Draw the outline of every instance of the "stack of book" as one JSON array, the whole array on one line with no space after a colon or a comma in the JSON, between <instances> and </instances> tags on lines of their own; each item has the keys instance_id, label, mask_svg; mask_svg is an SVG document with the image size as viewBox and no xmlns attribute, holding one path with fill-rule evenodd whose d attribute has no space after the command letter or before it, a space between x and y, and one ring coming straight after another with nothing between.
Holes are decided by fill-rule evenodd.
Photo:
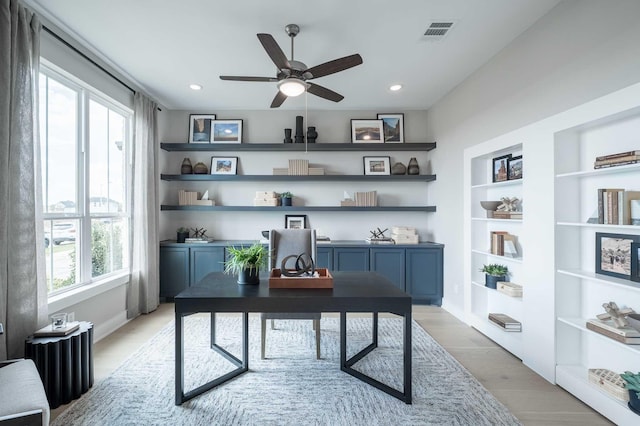
<instances>
[{"instance_id":1,"label":"stack of book","mask_svg":"<svg viewBox=\"0 0 640 426\"><path fill-rule=\"evenodd\" d=\"M379 238L368 238L365 240L367 243L374 244L395 244L395 241L391 238L385 237L381 237Z\"/></svg>"},{"instance_id":2,"label":"stack of book","mask_svg":"<svg viewBox=\"0 0 640 426\"><path fill-rule=\"evenodd\" d=\"M623 189L607 188L600 188L598 191L598 223L603 224L628 225L634 223L634 217L635 207L632 212L632 208L640 199L640 191L627 191Z\"/></svg>"},{"instance_id":3,"label":"stack of book","mask_svg":"<svg viewBox=\"0 0 640 426\"><path fill-rule=\"evenodd\" d=\"M490 321L494 324L498 326L505 331L512 332L521 332L522 326L520 322L503 313L489 313L488 317Z\"/></svg>"},{"instance_id":4,"label":"stack of book","mask_svg":"<svg viewBox=\"0 0 640 426\"><path fill-rule=\"evenodd\" d=\"M510 257L514 258L518 257L518 254L516 246L517 236L510 234L505 231L491 231L490 236L490 250L491 254Z\"/></svg>"},{"instance_id":5,"label":"stack of book","mask_svg":"<svg viewBox=\"0 0 640 426\"><path fill-rule=\"evenodd\" d=\"M512 297L522 297L523 293L523 289L521 285L515 283L503 281L498 281L496 287L497 291Z\"/></svg>"},{"instance_id":6,"label":"stack of book","mask_svg":"<svg viewBox=\"0 0 640 426\"><path fill-rule=\"evenodd\" d=\"M355 192L354 196L355 200L355 206L361 206L372 207L377 206L377 191L369 191L367 192Z\"/></svg>"},{"instance_id":7,"label":"stack of book","mask_svg":"<svg viewBox=\"0 0 640 426\"><path fill-rule=\"evenodd\" d=\"M631 164L635 164L640 162L640 150L636 150L632 151L629 151L613 154L596 157L594 164L594 168L596 169L619 166Z\"/></svg>"},{"instance_id":8,"label":"stack of book","mask_svg":"<svg viewBox=\"0 0 640 426\"><path fill-rule=\"evenodd\" d=\"M612 321L595 319L589 319L585 325L588 329L613 339L624 344L635 345L640 345L640 332L630 327L618 328L614 325Z\"/></svg>"},{"instance_id":9,"label":"stack of book","mask_svg":"<svg viewBox=\"0 0 640 426\"><path fill-rule=\"evenodd\" d=\"M214 200L202 200L200 192L181 190L179 192L179 205L196 205L211 206L215 205Z\"/></svg>"},{"instance_id":10,"label":"stack of book","mask_svg":"<svg viewBox=\"0 0 640 426\"><path fill-rule=\"evenodd\" d=\"M396 244L418 244L419 238L415 227L401 226L393 226L392 229L391 239L395 240Z\"/></svg>"},{"instance_id":11,"label":"stack of book","mask_svg":"<svg viewBox=\"0 0 640 426\"><path fill-rule=\"evenodd\" d=\"M50 324L36 331L34 334L35 337L55 337L66 336L69 334L74 332L79 329L79 321L72 321L66 323L63 327L55 328Z\"/></svg>"},{"instance_id":12,"label":"stack of book","mask_svg":"<svg viewBox=\"0 0 640 426\"><path fill-rule=\"evenodd\" d=\"M521 211L494 211L493 214L493 218L500 219L522 219L523 217L523 212Z\"/></svg>"}]
</instances>

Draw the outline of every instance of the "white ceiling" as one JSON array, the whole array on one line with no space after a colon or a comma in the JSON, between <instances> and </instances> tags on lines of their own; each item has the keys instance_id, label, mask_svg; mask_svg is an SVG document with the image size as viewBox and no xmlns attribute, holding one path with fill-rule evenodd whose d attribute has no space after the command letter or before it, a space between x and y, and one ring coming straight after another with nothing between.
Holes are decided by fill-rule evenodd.
<instances>
[{"instance_id":1,"label":"white ceiling","mask_svg":"<svg viewBox=\"0 0 640 426\"><path fill-rule=\"evenodd\" d=\"M255 0L215 1L203 0L29 0L29 4L120 70L167 108L193 110L268 109L277 89L275 83L221 81L218 75L275 76L275 67L256 37L256 33L271 33L289 58L291 45L283 27L290 23L298 24L302 30L295 40L295 57L309 67L358 52L363 58L363 65L313 81L346 96L342 102L335 103L310 95L306 100L310 109L359 109L398 110L427 109L495 55L557 4L559 0L368 0L275 1ZM439 42L428 41L423 35L430 21L453 20L455 25L448 35ZM305 106L305 96L286 100L281 109L298 109ZM405 87L397 93L387 90L391 83L400 83ZM196 92L188 88L190 83L202 84L203 90Z\"/></svg>"}]
</instances>

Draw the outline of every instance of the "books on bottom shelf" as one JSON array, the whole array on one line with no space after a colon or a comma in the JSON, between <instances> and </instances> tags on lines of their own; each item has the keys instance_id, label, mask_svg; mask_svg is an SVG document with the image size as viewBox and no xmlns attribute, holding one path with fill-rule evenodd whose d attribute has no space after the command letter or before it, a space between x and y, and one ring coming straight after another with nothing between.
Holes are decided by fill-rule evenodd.
<instances>
[{"instance_id":1,"label":"books on bottom shelf","mask_svg":"<svg viewBox=\"0 0 640 426\"><path fill-rule=\"evenodd\" d=\"M640 345L640 332L630 327L620 328L615 327L612 321L601 320L597 319L588 319L586 325L587 329L588 329L622 343L632 345Z\"/></svg>"},{"instance_id":2,"label":"books on bottom shelf","mask_svg":"<svg viewBox=\"0 0 640 426\"><path fill-rule=\"evenodd\" d=\"M521 332L522 326L520 322L505 314L501 313L489 313L488 318L491 322L499 327L505 331L512 332Z\"/></svg>"},{"instance_id":3,"label":"books on bottom shelf","mask_svg":"<svg viewBox=\"0 0 640 426\"><path fill-rule=\"evenodd\" d=\"M496 255L509 257L514 258L518 258L518 253L516 245L517 243L517 236L509 233L505 231L492 231L490 234L490 253Z\"/></svg>"}]
</instances>

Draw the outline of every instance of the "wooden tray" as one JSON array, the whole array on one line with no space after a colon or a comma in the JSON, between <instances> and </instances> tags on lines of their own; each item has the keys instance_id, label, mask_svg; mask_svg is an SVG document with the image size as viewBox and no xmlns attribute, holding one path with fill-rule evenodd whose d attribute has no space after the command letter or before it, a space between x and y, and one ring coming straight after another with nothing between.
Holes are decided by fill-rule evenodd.
<instances>
[{"instance_id":1,"label":"wooden tray","mask_svg":"<svg viewBox=\"0 0 640 426\"><path fill-rule=\"evenodd\" d=\"M319 273L319 277L315 278L281 277L281 269L275 268L271 270L269 278L269 288L333 288L333 278L328 269L326 268L318 268L315 270Z\"/></svg>"}]
</instances>

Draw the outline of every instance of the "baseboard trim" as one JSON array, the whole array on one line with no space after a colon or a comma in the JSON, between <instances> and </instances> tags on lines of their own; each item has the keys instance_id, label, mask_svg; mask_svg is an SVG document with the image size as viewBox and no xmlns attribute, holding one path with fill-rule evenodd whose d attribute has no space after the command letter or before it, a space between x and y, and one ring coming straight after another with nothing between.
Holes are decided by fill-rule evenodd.
<instances>
[{"instance_id":1,"label":"baseboard trim","mask_svg":"<svg viewBox=\"0 0 640 426\"><path fill-rule=\"evenodd\" d=\"M466 323L465 318L464 312L458 308L458 307L448 303L446 298L444 298L442 304L442 309L443 309L451 314L461 321Z\"/></svg>"},{"instance_id":2,"label":"baseboard trim","mask_svg":"<svg viewBox=\"0 0 640 426\"><path fill-rule=\"evenodd\" d=\"M123 326L128 322L127 315L126 311L122 311L112 318L100 324L95 326L94 331L94 343L99 341L112 333Z\"/></svg>"}]
</instances>

